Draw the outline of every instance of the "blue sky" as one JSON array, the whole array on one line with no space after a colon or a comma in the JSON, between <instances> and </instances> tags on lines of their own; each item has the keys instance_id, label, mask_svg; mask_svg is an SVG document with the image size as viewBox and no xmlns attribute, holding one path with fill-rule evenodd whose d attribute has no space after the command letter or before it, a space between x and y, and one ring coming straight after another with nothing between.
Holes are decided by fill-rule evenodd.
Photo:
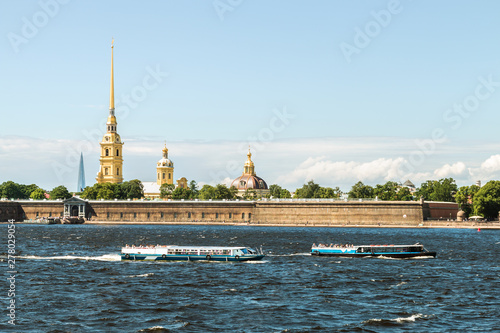
<instances>
[{"instance_id":1,"label":"blue sky","mask_svg":"<svg viewBox=\"0 0 500 333\"><path fill-rule=\"evenodd\" d=\"M175 167L175 178L185 177L203 184L227 183L241 174L247 147L251 146L257 174L271 184L277 183L291 191L312 179L324 186L337 186L346 191L359 180L371 185L409 179L417 185L426 180L453 176L460 186L500 178L500 145L497 137L500 103L500 44L498 40L500 3L496 1L252 1L240 0L190 1L111 1L44 0L38 1L1 1L0 6L1 89L0 182L11 180L26 184L35 183L47 189L63 184L71 190L76 187L80 151L84 153L87 185L93 185L98 168L98 150L108 112L111 37L115 39L115 90L118 131L124 142L124 178L154 181L155 167L165 140Z\"/></svg>"}]
</instances>

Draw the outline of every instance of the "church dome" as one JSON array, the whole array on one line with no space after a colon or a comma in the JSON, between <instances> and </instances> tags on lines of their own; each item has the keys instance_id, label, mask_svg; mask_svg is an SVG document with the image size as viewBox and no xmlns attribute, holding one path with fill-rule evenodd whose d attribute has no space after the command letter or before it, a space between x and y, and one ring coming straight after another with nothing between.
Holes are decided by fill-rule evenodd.
<instances>
[{"instance_id":1,"label":"church dome","mask_svg":"<svg viewBox=\"0 0 500 333\"><path fill-rule=\"evenodd\" d=\"M242 175L234 180L230 185L233 186L239 190L245 190L249 189L260 190L267 190L268 188L267 183L261 178L256 175L255 171L255 167L253 162L251 159L250 149L247 155L247 160L244 165L244 170Z\"/></svg>"},{"instance_id":2,"label":"church dome","mask_svg":"<svg viewBox=\"0 0 500 333\"><path fill-rule=\"evenodd\" d=\"M157 166L172 167L173 167L173 163L170 159L166 158L162 158L162 159L158 161Z\"/></svg>"},{"instance_id":3,"label":"church dome","mask_svg":"<svg viewBox=\"0 0 500 333\"><path fill-rule=\"evenodd\" d=\"M168 150L165 145L165 147L163 150L163 158L158 161L157 164L158 167L173 167L174 164L173 163L168 157Z\"/></svg>"},{"instance_id":4,"label":"church dome","mask_svg":"<svg viewBox=\"0 0 500 333\"><path fill-rule=\"evenodd\" d=\"M235 187L239 190L254 189L268 189L267 183L261 178L255 175L245 174L242 175L234 180L233 181L231 185Z\"/></svg>"}]
</instances>

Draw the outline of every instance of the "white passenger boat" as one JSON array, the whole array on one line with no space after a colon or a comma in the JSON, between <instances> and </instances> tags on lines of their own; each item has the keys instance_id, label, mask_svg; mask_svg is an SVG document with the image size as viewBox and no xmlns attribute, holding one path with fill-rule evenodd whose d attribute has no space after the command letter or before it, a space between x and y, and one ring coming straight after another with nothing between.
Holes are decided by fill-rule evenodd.
<instances>
[{"instance_id":1,"label":"white passenger boat","mask_svg":"<svg viewBox=\"0 0 500 333\"><path fill-rule=\"evenodd\" d=\"M311 249L311 255L320 256L353 257L366 257L381 256L395 258L433 257L436 257L436 252L431 252L424 248L423 244L417 243L412 245L351 245L347 244L343 245L333 244L327 245L325 244L313 245Z\"/></svg>"},{"instance_id":2,"label":"white passenger boat","mask_svg":"<svg viewBox=\"0 0 500 333\"><path fill-rule=\"evenodd\" d=\"M121 260L136 260L181 261L195 261L199 260L218 261L239 261L260 260L266 255L261 252L248 247L228 247L206 246L183 246L171 245L129 246L127 245L121 249Z\"/></svg>"}]
</instances>

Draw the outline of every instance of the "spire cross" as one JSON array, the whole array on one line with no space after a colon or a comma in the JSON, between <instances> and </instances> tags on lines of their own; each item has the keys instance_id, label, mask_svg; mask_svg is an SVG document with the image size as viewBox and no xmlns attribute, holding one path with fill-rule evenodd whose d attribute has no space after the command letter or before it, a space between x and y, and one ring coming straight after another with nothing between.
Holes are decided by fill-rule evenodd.
<instances>
[{"instance_id":1,"label":"spire cross","mask_svg":"<svg viewBox=\"0 0 500 333\"><path fill-rule=\"evenodd\" d=\"M111 70L110 89L110 114L112 109L114 114L114 83L113 64L113 55L114 39L112 39L112 43L111 46L112 50L111 59Z\"/></svg>"}]
</instances>

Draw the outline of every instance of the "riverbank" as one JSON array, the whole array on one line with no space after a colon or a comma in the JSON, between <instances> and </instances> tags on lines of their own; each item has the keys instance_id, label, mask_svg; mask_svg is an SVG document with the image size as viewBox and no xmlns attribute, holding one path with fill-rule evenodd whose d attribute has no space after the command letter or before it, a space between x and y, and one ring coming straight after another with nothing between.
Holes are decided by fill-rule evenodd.
<instances>
[{"instance_id":1,"label":"riverbank","mask_svg":"<svg viewBox=\"0 0 500 333\"><path fill-rule=\"evenodd\" d=\"M173 221L169 222L137 221L86 221L85 224L104 225L219 225L242 226L253 226L276 227L320 227L343 228L414 228L418 229L427 228L441 228L464 229L485 229L500 230L500 222L466 222L444 221L426 221L417 225L399 224L385 224L381 223L371 224L342 224L320 223L276 223L224 222L179 222Z\"/></svg>"}]
</instances>

